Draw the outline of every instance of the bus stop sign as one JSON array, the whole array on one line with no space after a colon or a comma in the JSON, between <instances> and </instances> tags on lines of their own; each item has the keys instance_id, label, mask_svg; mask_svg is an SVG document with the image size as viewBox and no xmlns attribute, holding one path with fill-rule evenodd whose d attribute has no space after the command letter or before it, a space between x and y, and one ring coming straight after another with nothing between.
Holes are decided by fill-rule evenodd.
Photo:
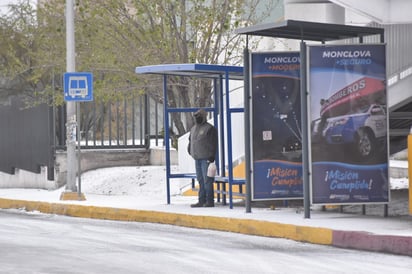
<instances>
[{"instance_id":1,"label":"bus stop sign","mask_svg":"<svg viewBox=\"0 0 412 274\"><path fill-rule=\"evenodd\" d=\"M64 73L64 101L93 101L93 77L92 73L86 72L75 72L71 73Z\"/></svg>"}]
</instances>

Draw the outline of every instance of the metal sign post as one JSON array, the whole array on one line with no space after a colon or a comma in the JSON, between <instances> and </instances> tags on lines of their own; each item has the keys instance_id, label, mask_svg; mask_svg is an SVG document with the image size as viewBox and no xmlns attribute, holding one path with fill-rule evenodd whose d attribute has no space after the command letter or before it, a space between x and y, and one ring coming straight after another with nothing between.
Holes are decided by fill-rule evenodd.
<instances>
[{"instance_id":1,"label":"metal sign post","mask_svg":"<svg viewBox=\"0 0 412 274\"><path fill-rule=\"evenodd\" d=\"M68 115L67 130L67 151L68 155L67 164L68 179L66 187L66 190L73 193L76 192L75 178L76 172L75 159L69 158L69 146L71 152L75 153L76 144L77 142L77 166L78 184L77 191L79 200L84 200L84 196L81 192L81 147L80 140L81 142L80 121L80 102L85 101L93 101L93 77L92 73L86 72L70 72L64 74L64 98L68 106L74 103L75 114L70 121ZM69 183L69 175L74 177L73 178L70 185ZM70 200L74 198L66 198ZM71 172L69 174L69 167Z\"/></svg>"}]
</instances>

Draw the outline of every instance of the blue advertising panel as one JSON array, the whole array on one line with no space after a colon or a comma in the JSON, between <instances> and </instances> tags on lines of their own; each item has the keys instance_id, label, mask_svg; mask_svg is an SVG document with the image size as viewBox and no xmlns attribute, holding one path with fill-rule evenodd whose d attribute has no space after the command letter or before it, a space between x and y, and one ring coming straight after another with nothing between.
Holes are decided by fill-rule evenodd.
<instances>
[{"instance_id":1,"label":"blue advertising panel","mask_svg":"<svg viewBox=\"0 0 412 274\"><path fill-rule=\"evenodd\" d=\"M303 198L302 164L301 112L300 85L300 58L298 52L268 52L264 53L252 53L251 58L251 87L252 98L251 115L252 137L252 165L253 175L251 179L252 200L297 199Z\"/></svg>"},{"instance_id":2,"label":"blue advertising panel","mask_svg":"<svg viewBox=\"0 0 412 274\"><path fill-rule=\"evenodd\" d=\"M93 77L92 73L86 72L73 72L69 73L64 73L64 101L93 101Z\"/></svg>"},{"instance_id":3,"label":"blue advertising panel","mask_svg":"<svg viewBox=\"0 0 412 274\"><path fill-rule=\"evenodd\" d=\"M388 162L388 147L386 79L385 45L381 44L371 45L333 45L313 46L309 47L309 65L311 128L312 198L312 204L326 204L385 203L389 201Z\"/></svg>"}]
</instances>

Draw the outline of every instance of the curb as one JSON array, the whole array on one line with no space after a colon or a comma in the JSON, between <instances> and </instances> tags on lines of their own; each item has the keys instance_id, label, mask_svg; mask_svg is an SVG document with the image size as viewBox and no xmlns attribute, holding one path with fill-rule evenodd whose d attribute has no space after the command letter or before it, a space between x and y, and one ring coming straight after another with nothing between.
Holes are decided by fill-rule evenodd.
<instances>
[{"instance_id":1,"label":"curb","mask_svg":"<svg viewBox=\"0 0 412 274\"><path fill-rule=\"evenodd\" d=\"M283 238L308 243L326 245L343 248L389 253L403 255L412 256L412 237L404 236L378 235L365 232L332 230L327 228L303 226L256 220L231 218L224 217L202 216L177 213L168 213L156 211L101 207L31 201L6 199L0 198L0 208L5 209L23 209L27 211L38 211L44 213L95 219L101 219L119 221L127 221L144 222L175 225L194 228L215 230L259 236Z\"/></svg>"},{"instance_id":2,"label":"curb","mask_svg":"<svg viewBox=\"0 0 412 274\"><path fill-rule=\"evenodd\" d=\"M351 231L344 231L334 230L333 233L333 239L332 246L344 248L356 249L360 250L371 251L395 254L399 255L403 255L412 256L412 237L405 236L383 235L378 235L370 233L365 232Z\"/></svg>"}]
</instances>

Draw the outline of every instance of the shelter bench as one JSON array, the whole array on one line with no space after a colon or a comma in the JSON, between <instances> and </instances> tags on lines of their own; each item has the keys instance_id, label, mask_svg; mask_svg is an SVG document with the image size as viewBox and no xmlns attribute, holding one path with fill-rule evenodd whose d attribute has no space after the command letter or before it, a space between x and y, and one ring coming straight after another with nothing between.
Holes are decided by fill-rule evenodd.
<instances>
[{"instance_id":1,"label":"shelter bench","mask_svg":"<svg viewBox=\"0 0 412 274\"><path fill-rule=\"evenodd\" d=\"M216 184L216 188L214 191L217 195L217 202L220 202L222 199L222 204L225 205L227 204L227 195L230 195L230 190L226 190L226 184L229 183L229 177L216 176L214 180L214 184ZM233 180L232 178L232 186L237 185L240 191L236 192L232 192L232 195L246 197L246 195L243 191L243 187L245 184L245 179L234 178ZM196 176L189 177L192 179L192 190L197 191L199 189L195 188L195 184ZM230 201L231 206L232 205L232 201Z\"/></svg>"}]
</instances>

